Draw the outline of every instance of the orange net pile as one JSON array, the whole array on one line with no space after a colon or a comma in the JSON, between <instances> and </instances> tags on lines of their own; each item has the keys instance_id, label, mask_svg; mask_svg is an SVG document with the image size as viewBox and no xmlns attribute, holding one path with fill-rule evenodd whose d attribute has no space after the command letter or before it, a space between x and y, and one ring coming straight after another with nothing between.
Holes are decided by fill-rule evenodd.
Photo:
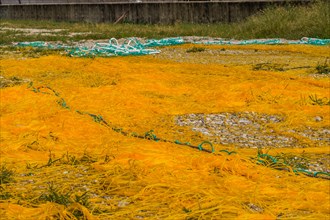
<instances>
[{"instance_id":1,"label":"orange net pile","mask_svg":"<svg viewBox=\"0 0 330 220\"><path fill-rule=\"evenodd\" d=\"M262 144L263 153L310 159L323 157L323 172L329 171L330 105L330 84L328 75L317 73L317 66L323 65L329 50L328 46L323 47L300 45L292 46L204 46L205 51L198 53L186 53L193 45L168 47L161 55L138 57L99 58L71 58L58 55L27 58L17 56L1 58L0 63L1 76L7 79L22 80L22 84L1 89L1 174L0 215L7 219L233 219L325 219L330 217L330 194L329 180L325 178L315 178L293 172L292 166L287 164L280 170L274 169L274 164L257 162L257 148L238 147L235 143L227 144L213 142L215 153L209 153L178 144L188 142L194 146L215 138L188 126L182 126L177 123L178 118L191 114L202 114L206 115L218 113L237 114L244 112L268 115L278 115L283 119L277 123L268 124L262 128L274 135L281 135L293 140L295 145L287 146ZM149 132L150 136L144 139L135 137L144 135ZM169 142L155 141L154 137L159 137ZM105 126L100 119L108 122ZM233 151L237 154L227 154Z\"/></svg>"}]
</instances>

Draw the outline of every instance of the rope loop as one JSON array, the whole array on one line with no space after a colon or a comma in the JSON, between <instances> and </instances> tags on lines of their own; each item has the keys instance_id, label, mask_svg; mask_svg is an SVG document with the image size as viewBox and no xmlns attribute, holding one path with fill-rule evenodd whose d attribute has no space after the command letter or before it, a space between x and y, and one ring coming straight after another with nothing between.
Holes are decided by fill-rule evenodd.
<instances>
[{"instance_id":1,"label":"rope loop","mask_svg":"<svg viewBox=\"0 0 330 220\"><path fill-rule=\"evenodd\" d=\"M233 151L229 151L224 149L219 151L220 152L224 152L228 154L229 155L233 154L237 154L237 152Z\"/></svg>"},{"instance_id":2,"label":"rope loop","mask_svg":"<svg viewBox=\"0 0 330 220\"><path fill-rule=\"evenodd\" d=\"M210 145L212 149L211 150L212 153L216 152L215 151L212 143L208 141L204 141L198 145L198 148L200 151L204 150L202 146L205 144L206 144Z\"/></svg>"}]
</instances>

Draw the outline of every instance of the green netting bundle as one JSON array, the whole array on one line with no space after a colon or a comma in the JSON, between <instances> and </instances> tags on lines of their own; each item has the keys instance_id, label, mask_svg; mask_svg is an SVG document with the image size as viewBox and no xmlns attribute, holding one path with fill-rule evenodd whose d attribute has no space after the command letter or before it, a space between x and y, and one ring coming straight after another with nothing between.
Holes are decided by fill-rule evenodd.
<instances>
[{"instance_id":1,"label":"green netting bundle","mask_svg":"<svg viewBox=\"0 0 330 220\"><path fill-rule=\"evenodd\" d=\"M94 47L89 48L85 46L66 46L59 44L53 44L40 41L32 42L20 42L16 44L16 46L27 47L31 47L53 49L66 49L67 55L75 57L97 57L95 56L104 57L118 56L139 55L143 55L156 54L160 52L159 50L146 48L146 45L141 43L140 41L135 38L127 38L121 45L115 38L111 38L108 43L97 43L92 46ZM170 39L163 42L172 42ZM169 45L169 43L166 44Z\"/></svg>"},{"instance_id":2,"label":"green netting bundle","mask_svg":"<svg viewBox=\"0 0 330 220\"><path fill-rule=\"evenodd\" d=\"M139 41L135 38L129 38L127 39L121 44L118 43L117 39L113 38L111 38L108 43L97 43L91 48L90 49L86 47L76 47L69 50L68 49L68 54L71 56L83 57L90 56L103 56L107 57L112 56L117 56L138 55L142 55L155 54L160 52L159 50L153 49L146 49L144 45Z\"/></svg>"}]
</instances>

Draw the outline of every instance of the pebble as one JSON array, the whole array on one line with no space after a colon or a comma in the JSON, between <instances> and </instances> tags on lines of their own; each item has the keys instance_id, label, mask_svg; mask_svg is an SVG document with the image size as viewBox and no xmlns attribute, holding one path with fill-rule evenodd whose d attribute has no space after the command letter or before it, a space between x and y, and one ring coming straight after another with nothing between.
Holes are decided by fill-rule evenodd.
<instances>
[{"instance_id":1,"label":"pebble","mask_svg":"<svg viewBox=\"0 0 330 220\"><path fill-rule=\"evenodd\" d=\"M320 116L317 116L313 119L317 122L319 122L323 120L324 119Z\"/></svg>"},{"instance_id":2,"label":"pebble","mask_svg":"<svg viewBox=\"0 0 330 220\"><path fill-rule=\"evenodd\" d=\"M122 200L118 203L118 207L125 207L131 202L129 202L126 200Z\"/></svg>"},{"instance_id":3,"label":"pebble","mask_svg":"<svg viewBox=\"0 0 330 220\"><path fill-rule=\"evenodd\" d=\"M263 211L264 210L260 207L252 203L248 203L247 206L254 212L262 213Z\"/></svg>"}]
</instances>

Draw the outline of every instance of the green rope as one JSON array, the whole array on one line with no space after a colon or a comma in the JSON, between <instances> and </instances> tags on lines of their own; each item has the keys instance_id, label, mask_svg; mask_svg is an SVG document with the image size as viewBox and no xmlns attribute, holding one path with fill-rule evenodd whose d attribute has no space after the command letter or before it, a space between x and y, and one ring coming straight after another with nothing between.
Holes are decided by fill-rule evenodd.
<instances>
[{"instance_id":1,"label":"green rope","mask_svg":"<svg viewBox=\"0 0 330 220\"><path fill-rule=\"evenodd\" d=\"M258 160L260 158L267 159L265 160L270 159L273 163L277 163L277 159L271 156L272 155L264 154L259 154L258 152Z\"/></svg>"},{"instance_id":2,"label":"green rope","mask_svg":"<svg viewBox=\"0 0 330 220\"><path fill-rule=\"evenodd\" d=\"M172 141L174 142L159 138L155 135L153 130L146 132L143 136L138 134L134 132L128 133L122 130L122 128L118 128L114 127L109 123L100 115L93 114L76 110L77 113L83 115L88 115L96 122L106 126L116 132L126 136L131 136L137 138L152 140L157 142L159 141L166 142L170 142L175 144L188 146L205 152L214 153L215 151L214 147L212 143L208 141L204 141L197 146L192 146L189 142L183 143L178 140ZM28 86L32 92L52 95L52 94L47 92L43 92L39 89L46 89L51 91L54 95L60 99L57 101L63 108L71 110L62 97L60 97L60 93L57 92L51 88L47 86L43 87L34 87L32 81ZM283 164L288 167L287 163L281 163L274 157L268 154L264 154L261 149L258 149L257 159L257 163L267 166L267 162L271 161L272 165L277 164ZM330 173L324 172L315 171L311 171L303 169L292 169L294 173L299 174L297 173L302 173L313 177L317 177L321 175L325 175L330 177ZM220 152L224 152L229 155L238 153L236 151L220 150ZM207 144L211 147L211 151L202 147ZM283 170L282 168L276 167L272 167L275 169Z\"/></svg>"},{"instance_id":3,"label":"green rope","mask_svg":"<svg viewBox=\"0 0 330 220\"><path fill-rule=\"evenodd\" d=\"M214 153L215 151L212 143L208 141L204 141L198 145L198 148L201 152L203 149L202 145L203 146L205 144L207 144L211 146L211 152Z\"/></svg>"},{"instance_id":4,"label":"green rope","mask_svg":"<svg viewBox=\"0 0 330 220\"><path fill-rule=\"evenodd\" d=\"M152 133L155 131L151 130L145 133L145 138L151 140L153 140L157 142L161 139L157 138L158 137L154 134Z\"/></svg>"},{"instance_id":5,"label":"green rope","mask_svg":"<svg viewBox=\"0 0 330 220\"><path fill-rule=\"evenodd\" d=\"M70 109L70 108L67 104L63 98L59 98L61 99L56 102L61 106L66 109Z\"/></svg>"},{"instance_id":6,"label":"green rope","mask_svg":"<svg viewBox=\"0 0 330 220\"><path fill-rule=\"evenodd\" d=\"M230 151L223 149L225 150L221 150L218 152L224 152L228 154L229 155L233 154L237 154L238 153L234 151Z\"/></svg>"},{"instance_id":7,"label":"green rope","mask_svg":"<svg viewBox=\"0 0 330 220\"><path fill-rule=\"evenodd\" d=\"M325 175L330 177L330 173L324 172L314 172L314 175L312 176L317 177L319 174L324 175Z\"/></svg>"},{"instance_id":8,"label":"green rope","mask_svg":"<svg viewBox=\"0 0 330 220\"><path fill-rule=\"evenodd\" d=\"M178 140L175 140L173 143L180 145L187 145L187 146L191 145L190 142L187 142L183 143Z\"/></svg>"}]
</instances>

